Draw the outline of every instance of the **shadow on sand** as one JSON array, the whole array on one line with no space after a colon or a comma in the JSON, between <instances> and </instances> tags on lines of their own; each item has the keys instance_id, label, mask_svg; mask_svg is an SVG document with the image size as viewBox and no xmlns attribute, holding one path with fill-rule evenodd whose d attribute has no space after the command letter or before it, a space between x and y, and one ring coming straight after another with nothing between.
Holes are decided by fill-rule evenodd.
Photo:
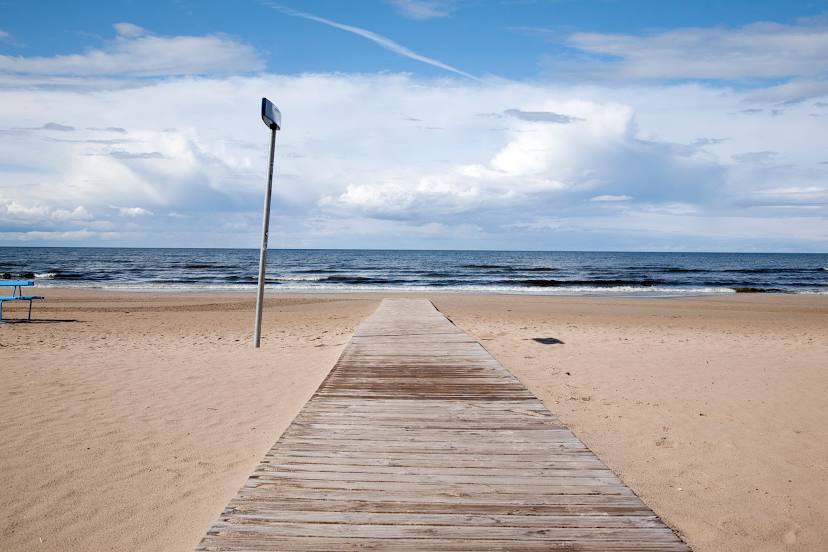
<instances>
[{"instance_id":1,"label":"shadow on sand","mask_svg":"<svg viewBox=\"0 0 828 552\"><path fill-rule=\"evenodd\" d=\"M549 337L535 337L537 338L532 338L532 340L542 344L548 345L563 344L565 343L557 338Z\"/></svg>"},{"instance_id":2,"label":"shadow on sand","mask_svg":"<svg viewBox=\"0 0 828 552\"><path fill-rule=\"evenodd\" d=\"M60 323L76 323L82 321L75 319L42 319L44 318L30 320L24 319L4 319L0 323L1 324L37 324Z\"/></svg>"}]
</instances>

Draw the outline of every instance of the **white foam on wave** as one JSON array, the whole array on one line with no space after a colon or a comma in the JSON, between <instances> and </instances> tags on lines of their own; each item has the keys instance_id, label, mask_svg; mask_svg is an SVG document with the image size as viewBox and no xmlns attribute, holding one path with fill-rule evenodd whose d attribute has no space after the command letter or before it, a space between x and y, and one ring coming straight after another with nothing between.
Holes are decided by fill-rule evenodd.
<instances>
[{"instance_id":1,"label":"white foam on wave","mask_svg":"<svg viewBox=\"0 0 828 552\"><path fill-rule=\"evenodd\" d=\"M282 281L300 281L315 282L323 280L326 276L281 276L275 279Z\"/></svg>"},{"instance_id":2,"label":"white foam on wave","mask_svg":"<svg viewBox=\"0 0 828 552\"><path fill-rule=\"evenodd\" d=\"M36 279L54 279L57 274L53 272L49 272L47 273L35 273L34 275Z\"/></svg>"},{"instance_id":3,"label":"white foam on wave","mask_svg":"<svg viewBox=\"0 0 828 552\"><path fill-rule=\"evenodd\" d=\"M464 285L442 286L415 285L349 284L319 282L317 279L298 277L284 284L266 284L267 292L338 293L383 292L410 292L536 295L561 296L574 295L603 295L652 297L735 294L735 289L728 287L679 287L657 286L558 286L550 288L495 285ZM151 292L175 292L250 291L256 289L256 284L208 283L201 284L187 283L134 283L72 282L48 281L43 283L44 287L69 287ZM828 291L812 290L798 293L828 294ZM283 282L287 278L278 278Z\"/></svg>"}]
</instances>

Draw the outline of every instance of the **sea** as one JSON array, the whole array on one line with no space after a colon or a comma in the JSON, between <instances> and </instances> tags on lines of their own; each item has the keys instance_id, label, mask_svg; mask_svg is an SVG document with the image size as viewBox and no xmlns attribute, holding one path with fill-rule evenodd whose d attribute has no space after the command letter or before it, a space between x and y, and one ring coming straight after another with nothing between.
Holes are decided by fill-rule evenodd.
<instances>
[{"instance_id":1,"label":"sea","mask_svg":"<svg viewBox=\"0 0 828 552\"><path fill-rule=\"evenodd\" d=\"M828 294L828 254L626 252L461 251L276 249L268 253L266 288L272 291L299 292L422 291L555 295L670 296L771 292L775 293ZM148 291L225 290L247 290L256 287L259 251L255 249L93 248L53 247L0 247L0 278L35 278L38 286L84 287Z\"/></svg>"}]
</instances>

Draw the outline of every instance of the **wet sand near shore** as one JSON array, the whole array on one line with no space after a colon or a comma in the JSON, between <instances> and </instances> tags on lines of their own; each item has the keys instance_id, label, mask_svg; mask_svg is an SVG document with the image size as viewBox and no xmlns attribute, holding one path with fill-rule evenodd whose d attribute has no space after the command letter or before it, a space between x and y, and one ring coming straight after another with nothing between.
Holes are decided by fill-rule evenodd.
<instances>
[{"instance_id":1,"label":"wet sand near shore","mask_svg":"<svg viewBox=\"0 0 828 552\"><path fill-rule=\"evenodd\" d=\"M0 325L0 475L0 547L4 550L191 550L331 368L356 325L375 309L382 297L412 294L272 294L266 304L262 350L250 348L253 293L156 293L40 288L47 301L34 305L36 323ZM497 295L422 294L481 343L525 384L698 551L749 550L816 550L828 540L828 417L828 369L828 296L758 295L676 298L540 297Z\"/></svg>"}]
</instances>

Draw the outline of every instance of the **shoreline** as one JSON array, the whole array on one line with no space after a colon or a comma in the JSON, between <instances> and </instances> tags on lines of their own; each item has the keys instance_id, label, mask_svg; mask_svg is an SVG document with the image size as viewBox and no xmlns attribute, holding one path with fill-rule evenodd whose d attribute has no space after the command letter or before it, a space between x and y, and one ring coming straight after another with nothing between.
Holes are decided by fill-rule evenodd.
<instances>
[{"instance_id":1,"label":"shoreline","mask_svg":"<svg viewBox=\"0 0 828 552\"><path fill-rule=\"evenodd\" d=\"M645 287L631 291L614 290L613 288L590 288L595 291L578 289L567 292L570 288L553 286L533 288L505 289L480 287L474 289L442 287L386 287L354 286L349 288L317 287L294 288L265 285L265 293L275 295L360 294L479 295L556 297L594 297L649 298L712 297L736 295L797 296L828 295L828 290L785 291L746 287L732 287L710 288L709 292L698 288L666 288L654 286L657 292L650 291ZM189 284L160 284L143 286L138 284L110 285L85 284L73 285L53 285L41 283L35 287L39 289L52 289L61 291L76 290L84 290L131 293L195 294L256 293L256 284L207 285L200 287Z\"/></svg>"},{"instance_id":2,"label":"shoreline","mask_svg":"<svg viewBox=\"0 0 828 552\"><path fill-rule=\"evenodd\" d=\"M47 300L34 305L34 324L0 324L0 415L7 423L0 427L0 481L8 491L0 499L0 547L10 550L108 549L169 550L191 549L330 370L357 324L375 309L382 297L429 297L454 323L473 336L536 395L672 527L678 530L696 551L813 550L827 538L828 413L824 406L828 377L822 365L828 356L828 298L818 295L764 293L679 297L616 297L441 293L427 292L267 293L262 350L250 347L255 294L241 291L169 293L38 287Z\"/></svg>"}]
</instances>

